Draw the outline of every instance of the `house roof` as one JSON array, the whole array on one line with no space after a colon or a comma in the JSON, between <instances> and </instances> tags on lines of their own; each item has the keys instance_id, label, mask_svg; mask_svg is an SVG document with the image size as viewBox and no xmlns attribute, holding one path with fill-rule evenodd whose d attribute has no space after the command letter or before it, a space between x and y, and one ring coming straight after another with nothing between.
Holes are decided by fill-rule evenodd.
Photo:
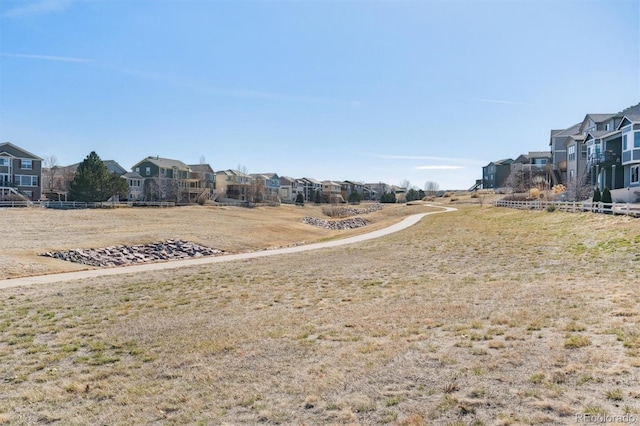
<instances>
[{"instance_id":1,"label":"house roof","mask_svg":"<svg viewBox=\"0 0 640 426\"><path fill-rule=\"evenodd\" d=\"M135 172L128 172L124 174L123 173L122 177L130 179L133 179L144 180L144 177L143 177L139 174Z\"/></svg>"},{"instance_id":2,"label":"house roof","mask_svg":"<svg viewBox=\"0 0 640 426\"><path fill-rule=\"evenodd\" d=\"M495 165L509 165L513 163L514 161L513 159L509 158L507 159L503 159L496 161L491 162L486 166Z\"/></svg>"},{"instance_id":3,"label":"house roof","mask_svg":"<svg viewBox=\"0 0 640 426\"><path fill-rule=\"evenodd\" d=\"M585 140L596 139L600 139L602 136L607 135L611 133L610 131L589 131L585 137Z\"/></svg>"},{"instance_id":4,"label":"house roof","mask_svg":"<svg viewBox=\"0 0 640 426\"><path fill-rule=\"evenodd\" d=\"M313 184L320 185L323 183L317 180L312 178L307 178L305 177L301 179L308 181Z\"/></svg>"},{"instance_id":5,"label":"house roof","mask_svg":"<svg viewBox=\"0 0 640 426\"><path fill-rule=\"evenodd\" d=\"M224 170L215 172L216 175L220 174L224 174L230 176L240 176L245 177L249 176L238 170L232 169L226 169L228 170Z\"/></svg>"},{"instance_id":6,"label":"house roof","mask_svg":"<svg viewBox=\"0 0 640 426\"><path fill-rule=\"evenodd\" d=\"M162 158L158 156L149 156L135 164L132 168L133 169L139 165L144 162L149 162L161 168L165 168L170 169L175 168L183 170L190 170L189 166L182 162L178 160L169 159L165 158Z\"/></svg>"},{"instance_id":7,"label":"house roof","mask_svg":"<svg viewBox=\"0 0 640 426\"><path fill-rule=\"evenodd\" d=\"M115 173L121 176L127 173L127 170L114 160L102 160L103 164L106 166L107 170L111 173ZM82 162L78 162L65 167L71 170L76 171L81 163Z\"/></svg>"},{"instance_id":8,"label":"house roof","mask_svg":"<svg viewBox=\"0 0 640 426\"><path fill-rule=\"evenodd\" d=\"M254 174L250 174L250 176L255 177L259 177L263 179L279 179L279 176L275 173L256 173Z\"/></svg>"},{"instance_id":9,"label":"house roof","mask_svg":"<svg viewBox=\"0 0 640 426\"><path fill-rule=\"evenodd\" d=\"M214 171L210 165L208 164L198 164L194 165L188 165L188 167L190 167L192 171L203 173L214 173Z\"/></svg>"},{"instance_id":10,"label":"house roof","mask_svg":"<svg viewBox=\"0 0 640 426\"><path fill-rule=\"evenodd\" d=\"M9 142L3 142L5 143L0 143L0 153L2 152L3 148L8 147L10 147L21 152L25 154L25 158L29 158L38 160L42 160L43 159Z\"/></svg>"},{"instance_id":11,"label":"house roof","mask_svg":"<svg viewBox=\"0 0 640 426\"><path fill-rule=\"evenodd\" d=\"M556 137L569 136L578 133L579 129L582 124L582 121L581 123L577 123L572 126L558 132L558 133L554 134L552 133L552 136Z\"/></svg>"}]
</instances>

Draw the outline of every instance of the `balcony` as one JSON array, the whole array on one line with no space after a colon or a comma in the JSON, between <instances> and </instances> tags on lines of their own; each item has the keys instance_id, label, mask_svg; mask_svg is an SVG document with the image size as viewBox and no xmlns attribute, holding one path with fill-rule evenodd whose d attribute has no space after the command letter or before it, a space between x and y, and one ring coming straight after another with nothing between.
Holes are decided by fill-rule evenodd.
<instances>
[{"instance_id":1,"label":"balcony","mask_svg":"<svg viewBox=\"0 0 640 426\"><path fill-rule=\"evenodd\" d=\"M587 159L588 165L593 166L598 165L601 167L610 167L614 165L620 165L620 157L615 153L611 151L606 151L599 153L593 154Z\"/></svg>"}]
</instances>

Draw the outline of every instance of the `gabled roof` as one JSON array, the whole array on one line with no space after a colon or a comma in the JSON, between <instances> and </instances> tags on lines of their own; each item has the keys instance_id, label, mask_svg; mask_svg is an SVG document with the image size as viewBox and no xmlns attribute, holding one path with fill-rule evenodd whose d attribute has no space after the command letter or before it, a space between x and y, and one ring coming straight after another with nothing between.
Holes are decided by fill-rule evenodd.
<instances>
[{"instance_id":1,"label":"gabled roof","mask_svg":"<svg viewBox=\"0 0 640 426\"><path fill-rule=\"evenodd\" d=\"M197 164L195 165L188 165L191 169L192 171L196 172L205 173L209 173L213 174L215 172L209 164Z\"/></svg>"},{"instance_id":2,"label":"gabled roof","mask_svg":"<svg viewBox=\"0 0 640 426\"><path fill-rule=\"evenodd\" d=\"M569 136L578 133L581 125L582 125L582 122L578 123L577 123L572 126L560 131L559 133L553 134L552 135L552 136L557 137Z\"/></svg>"},{"instance_id":3,"label":"gabled roof","mask_svg":"<svg viewBox=\"0 0 640 426\"><path fill-rule=\"evenodd\" d=\"M216 175L221 174L227 175L230 176L235 176L246 177L250 176L238 170L232 169L229 169L225 170L219 171L215 173Z\"/></svg>"},{"instance_id":4,"label":"gabled roof","mask_svg":"<svg viewBox=\"0 0 640 426\"><path fill-rule=\"evenodd\" d=\"M144 162L149 162L161 168L171 169L176 168L182 170L190 170L189 166L182 162L178 160L169 159L165 158L162 158L158 156L149 156L135 164L132 168L133 169L139 165Z\"/></svg>"},{"instance_id":5,"label":"gabled roof","mask_svg":"<svg viewBox=\"0 0 640 426\"><path fill-rule=\"evenodd\" d=\"M128 172L124 174L121 177L129 179L134 179L142 180L146 179L139 174L135 172Z\"/></svg>"},{"instance_id":6,"label":"gabled roof","mask_svg":"<svg viewBox=\"0 0 640 426\"><path fill-rule=\"evenodd\" d=\"M29 159L41 160L43 159L9 142L3 142L5 143L0 143L0 153L2 153L4 148L9 147L10 147L23 153L24 155L25 153L24 158Z\"/></svg>"},{"instance_id":7,"label":"gabled roof","mask_svg":"<svg viewBox=\"0 0 640 426\"><path fill-rule=\"evenodd\" d=\"M627 126L627 125L640 123L640 114L625 114L622 119L617 128L617 130L619 130Z\"/></svg>"},{"instance_id":8,"label":"gabled roof","mask_svg":"<svg viewBox=\"0 0 640 426\"><path fill-rule=\"evenodd\" d=\"M322 185L322 182L321 182L317 180L316 179L303 177L302 180L304 180L310 183L317 185Z\"/></svg>"},{"instance_id":9,"label":"gabled roof","mask_svg":"<svg viewBox=\"0 0 640 426\"><path fill-rule=\"evenodd\" d=\"M264 179L279 179L279 176L275 173L256 173L254 174L250 174L250 176L258 178L258 177Z\"/></svg>"},{"instance_id":10,"label":"gabled roof","mask_svg":"<svg viewBox=\"0 0 640 426\"><path fill-rule=\"evenodd\" d=\"M107 168L109 172L114 173L115 173L121 176L128 172L127 171L127 170L114 160L104 160L103 162Z\"/></svg>"},{"instance_id":11,"label":"gabled roof","mask_svg":"<svg viewBox=\"0 0 640 426\"><path fill-rule=\"evenodd\" d=\"M584 131L586 126L590 118L594 123L598 124L602 123L616 116L616 114L615 114L609 113L611 114L587 114L583 120L583 122L581 123L579 131L582 132Z\"/></svg>"},{"instance_id":12,"label":"gabled roof","mask_svg":"<svg viewBox=\"0 0 640 426\"><path fill-rule=\"evenodd\" d=\"M504 159L496 161L491 162L486 166L485 167L493 165L499 166L500 165L509 165L513 163L514 161L515 160L508 158L510 159Z\"/></svg>"},{"instance_id":13,"label":"gabled roof","mask_svg":"<svg viewBox=\"0 0 640 426\"><path fill-rule=\"evenodd\" d=\"M588 141L594 139L599 139L603 136L608 134L612 132L608 131L591 131L586 134L584 141Z\"/></svg>"},{"instance_id":14,"label":"gabled roof","mask_svg":"<svg viewBox=\"0 0 640 426\"><path fill-rule=\"evenodd\" d=\"M586 137L582 134L575 134L577 135L572 135L568 136L565 142L565 146L572 142L582 142L585 138Z\"/></svg>"},{"instance_id":15,"label":"gabled roof","mask_svg":"<svg viewBox=\"0 0 640 426\"><path fill-rule=\"evenodd\" d=\"M107 169L109 173L115 173L122 177L128 171L125 169L118 163L114 160L101 160ZM68 166L66 168L75 172L78 168L81 163L80 161L79 163L75 163Z\"/></svg>"}]
</instances>

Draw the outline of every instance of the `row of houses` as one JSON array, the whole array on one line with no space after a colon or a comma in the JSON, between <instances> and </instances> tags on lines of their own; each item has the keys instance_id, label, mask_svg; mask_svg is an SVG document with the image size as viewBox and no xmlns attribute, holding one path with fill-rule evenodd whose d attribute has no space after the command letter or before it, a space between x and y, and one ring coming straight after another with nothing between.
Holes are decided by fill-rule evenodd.
<instances>
[{"instance_id":1,"label":"row of houses","mask_svg":"<svg viewBox=\"0 0 640 426\"><path fill-rule=\"evenodd\" d=\"M515 160L510 159L493 162L483 168L483 179L479 184L487 188L496 188L507 187L518 175L516 164L521 163L521 175L550 186L562 184L566 187L568 199L578 200L589 198L596 187L601 191L606 187L610 189L614 202L640 202L640 103L616 113L589 113L580 121L564 129L550 130L549 151L533 153Z\"/></svg>"},{"instance_id":2,"label":"row of houses","mask_svg":"<svg viewBox=\"0 0 640 426\"><path fill-rule=\"evenodd\" d=\"M365 183L354 181L321 181L311 178L294 178L271 173L248 173L233 169L216 171L208 164L186 164L181 161L157 156L148 156L127 170L113 160L103 161L109 172L117 174L128 182L128 201L173 201L186 204L209 200L224 202L278 202L295 203L299 193L305 202L317 202L334 203L348 201L355 192L361 200L379 200L382 194L392 192L401 200L407 189L383 183ZM0 196L4 199L19 197L34 200L48 199L53 200L67 200L71 183L80 163L67 166L55 166L43 169L43 159L11 143L0 143Z\"/></svg>"}]
</instances>

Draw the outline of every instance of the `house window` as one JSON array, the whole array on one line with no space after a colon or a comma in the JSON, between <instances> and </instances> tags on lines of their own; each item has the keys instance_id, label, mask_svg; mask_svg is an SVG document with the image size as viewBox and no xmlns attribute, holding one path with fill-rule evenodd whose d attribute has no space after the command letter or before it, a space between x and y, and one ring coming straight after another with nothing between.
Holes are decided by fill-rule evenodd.
<instances>
[{"instance_id":1,"label":"house window","mask_svg":"<svg viewBox=\"0 0 640 426\"><path fill-rule=\"evenodd\" d=\"M623 150L628 150L627 137L627 135L623 135L623 140L622 138L623 144L622 142L623 146Z\"/></svg>"},{"instance_id":2,"label":"house window","mask_svg":"<svg viewBox=\"0 0 640 426\"><path fill-rule=\"evenodd\" d=\"M605 129L603 130L608 131L610 130L610 124L607 123L605 126Z\"/></svg>"},{"instance_id":3,"label":"house window","mask_svg":"<svg viewBox=\"0 0 640 426\"><path fill-rule=\"evenodd\" d=\"M140 172L140 167L136 167L135 170L135 172L139 174Z\"/></svg>"},{"instance_id":4,"label":"house window","mask_svg":"<svg viewBox=\"0 0 640 426\"><path fill-rule=\"evenodd\" d=\"M631 174L630 179L632 184L636 184L639 183L639 170L640 166L635 165L637 166L632 166L630 169Z\"/></svg>"},{"instance_id":5,"label":"house window","mask_svg":"<svg viewBox=\"0 0 640 426\"><path fill-rule=\"evenodd\" d=\"M146 167L146 175L149 176L151 175L151 169L150 167Z\"/></svg>"},{"instance_id":6,"label":"house window","mask_svg":"<svg viewBox=\"0 0 640 426\"><path fill-rule=\"evenodd\" d=\"M587 158L587 150L585 145L582 145L581 148L581 159L583 159L583 160Z\"/></svg>"},{"instance_id":7,"label":"house window","mask_svg":"<svg viewBox=\"0 0 640 426\"><path fill-rule=\"evenodd\" d=\"M568 182L571 183L574 181L574 170L569 170Z\"/></svg>"},{"instance_id":8,"label":"house window","mask_svg":"<svg viewBox=\"0 0 640 426\"><path fill-rule=\"evenodd\" d=\"M640 148L640 132L635 132L634 135L634 148Z\"/></svg>"},{"instance_id":9,"label":"house window","mask_svg":"<svg viewBox=\"0 0 640 426\"><path fill-rule=\"evenodd\" d=\"M30 170L33 168L32 160L27 159L23 159L22 161L21 159L21 165L20 167L21 169Z\"/></svg>"},{"instance_id":10,"label":"house window","mask_svg":"<svg viewBox=\"0 0 640 426\"><path fill-rule=\"evenodd\" d=\"M38 177L36 176L24 175L16 175L16 180L19 186L38 186Z\"/></svg>"},{"instance_id":11,"label":"house window","mask_svg":"<svg viewBox=\"0 0 640 426\"><path fill-rule=\"evenodd\" d=\"M7 158L0 158L0 166L9 166L9 159Z\"/></svg>"},{"instance_id":12,"label":"house window","mask_svg":"<svg viewBox=\"0 0 640 426\"><path fill-rule=\"evenodd\" d=\"M568 160L571 161L575 161L576 159L576 145L570 145L568 148Z\"/></svg>"}]
</instances>

